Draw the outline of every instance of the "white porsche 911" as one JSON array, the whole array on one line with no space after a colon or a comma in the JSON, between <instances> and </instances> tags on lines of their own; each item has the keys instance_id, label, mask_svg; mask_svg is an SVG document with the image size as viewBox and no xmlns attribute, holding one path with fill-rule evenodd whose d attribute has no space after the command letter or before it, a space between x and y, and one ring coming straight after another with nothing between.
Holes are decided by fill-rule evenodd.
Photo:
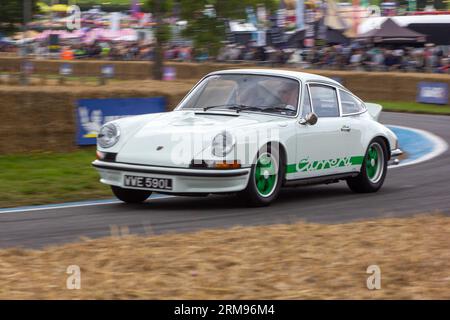
<instances>
[{"instance_id":1,"label":"white porsche 911","mask_svg":"<svg viewBox=\"0 0 450 320\"><path fill-rule=\"evenodd\" d=\"M332 79L312 74L278 70L249 69L213 72L204 77L187 95L172 112L152 114L124 118L107 123L100 130L97 140L97 159L92 163L100 174L102 183L110 185L115 196L124 202L133 203L145 201L153 191L178 195L199 195L223 193L235 193L247 199L249 204L257 206L270 204L278 195L283 186L346 181L351 190L358 192L374 192L380 189L385 179L388 161L398 162L397 157L403 153L398 147L398 139L392 131L377 121L382 107L376 104L365 103L340 84Z\"/></svg>"}]
</instances>

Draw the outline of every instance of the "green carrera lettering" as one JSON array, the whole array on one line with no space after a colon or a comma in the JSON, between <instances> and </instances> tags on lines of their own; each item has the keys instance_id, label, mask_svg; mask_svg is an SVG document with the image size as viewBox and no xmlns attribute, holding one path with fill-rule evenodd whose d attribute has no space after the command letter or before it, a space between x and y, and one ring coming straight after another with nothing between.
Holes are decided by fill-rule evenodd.
<instances>
[{"instance_id":1,"label":"green carrera lettering","mask_svg":"<svg viewBox=\"0 0 450 320\"><path fill-rule=\"evenodd\" d=\"M311 161L307 158L302 160L297 164L288 164L286 168L286 173L305 172L321 170L340 167L346 167L356 165L362 165L364 158L364 156L354 156L352 157L347 157L325 160L317 160Z\"/></svg>"}]
</instances>

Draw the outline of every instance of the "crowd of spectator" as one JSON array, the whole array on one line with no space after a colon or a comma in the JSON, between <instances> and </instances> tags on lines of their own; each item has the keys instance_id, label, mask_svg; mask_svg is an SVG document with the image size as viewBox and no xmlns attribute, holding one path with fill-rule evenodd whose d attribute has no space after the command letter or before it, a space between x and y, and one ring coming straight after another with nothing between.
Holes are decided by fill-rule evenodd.
<instances>
[{"instance_id":1,"label":"crowd of spectator","mask_svg":"<svg viewBox=\"0 0 450 320\"><path fill-rule=\"evenodd\" d=\"M337 46L332 46L323 48L310 50L306 55L306 61L314 67L320 68L343 69L366 71L387 71L396 70L410 72L431 72L440 73L449 71L450 63L450 55L441 48L433 46L426 46L417 48L409 47L398 48L382 47L357 48Z\"/></svg>"},{"instance_id":2,"label":"crowd of spectator","mask_svg":"<svg viewBox=\"0 0 450 320\"><path fill-rule=\"evenodd\" d=\"M230 44L224 45L216 55L210 55L208 48L195 49L187 45L168 45L163 48L164 58L168 60L195 62L213 61L226 62L246 62L278 66L287 64L307 69L357 70L364 71L387 71L396 70L408 72L426 72L445 73L450 72L450 49L431 45L427 45L420 47L397 47L349 45L331 45L309 48L277 48L273 46L258 47L252 42L246 45ZM66 60L75 59L136 60L153 60L155 48L153 44L136 41L97 41L91 44L77 43L67 43L61 47L59 57ZM35 42L15 49L26 50L28 55L39 57L49 56L49 47L44 43ZM0 46L0 51L12 52L14 48L10 45Z\"/></svg>"},{"instance_id":3,"label":"crowd of spectator","mask_svg":"<svg viewBox=\"0 0 450 320\"><path fill-rule=\"evenodd\" d=\"M0 52L9 53L13 53L17 52L17 46L14 45L9 43L4 42L0 42Z\"/></svg>"},{"instance_id":4,"label":"crowd of spectator","mask_svg":"<svg viewBox=\"0 0 450 320\"><path fill-rule=\"evenodd\" d=\"M55 58L61 58L66 60L79 59L94 59L117 60L151 60L153 57L153 45L137 42L121 42L97 41L91 44L81 43L65 43L61 45L57 54L53 53L50 47L45 43L40 43L38 42L25 45L18 48L18 51L26 52L27 56L33 56L37 58L44 58L48 57Z\"/></svg>"},{"instance_id":5,"label":"crowd of spectator","mask_svg":"<svg viewBox=\"0 0 450 320\"><path fill-rule=\"evenodd\" d=\"M118 42L114 41L97 41L91 44L79 43L64 43L59 47L59 51L55 55L47 44L43 42L37 42L15 47L15 49L11 46L0 46L0 52L15 52L38 58L60 58L64 60L81 59L97 59L122 61L135 60L153 60L155 47L151 44L145 42L133 41L124 41ZM165 46L163 49L165 59L169 60L186 61L190 61L197 60L192 57L193 49L189 46ZM210 56L202 57L202 50L197 50L198 61L208 60Z\"/></svg>"},{"instance_id":6,"label":"crowd of spectator","mask_svg":"<svg viewBox=\"0 0 450 320\"><path fill-rule=\"evenodd\" d=\"M396 70L408 72L426 72L445 73L450 71L450 53L448 49L443 48L431 45L427 45L422 47L406 47L396 48L381 46L336 45L308 48L294 49L283 49L275 48L270 46L262 47L227 45L222 49L217 57L218 61L257 61L261 63L269 63L275 65L282 65L287 64L294 65L305 68L347 70L374 71L387 71Z\"/></svg>"}]
</instances>

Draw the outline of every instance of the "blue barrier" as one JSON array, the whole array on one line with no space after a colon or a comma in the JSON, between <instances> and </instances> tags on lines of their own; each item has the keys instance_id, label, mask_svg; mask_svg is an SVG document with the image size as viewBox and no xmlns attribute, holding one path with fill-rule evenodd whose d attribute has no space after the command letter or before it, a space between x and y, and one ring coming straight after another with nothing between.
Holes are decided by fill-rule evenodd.
<instances>
[{"instance_id":1,"label":"blue barrier","mask_svg":"<svg viewBox=\"0 0 450 320\"><path fill-rule=\"evenodd\" d=\"M417 95L416 102L435 104L439 104L443 105L448 104L449 96L449 89L447 83L439 82L428 82L420 81L417 86Z\"/></svg>"},{"instance_id":2,"label":"blue barrier","mask_svg":"<svg viewBox=\"0 0 450 320\"><path fill-rule=\"evenodd\" d=\"M118 98L96 99L81 99L77 101L77 127L76 140L78 145L89 145L96 144L96 137L102 125L107 122L120 118L136 115L161 112L166 111L166 102L164 97L155 97L153 98Z\"/></svg>"}]
</instances>

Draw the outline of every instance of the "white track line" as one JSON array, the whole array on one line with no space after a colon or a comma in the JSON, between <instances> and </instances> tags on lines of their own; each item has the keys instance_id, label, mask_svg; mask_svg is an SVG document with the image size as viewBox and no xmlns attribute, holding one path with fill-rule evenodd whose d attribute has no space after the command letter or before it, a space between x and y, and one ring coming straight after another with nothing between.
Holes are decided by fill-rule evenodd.
<instances>
[{"instance_id":1,"label":"white track line","mask_svg":"<svg viewBox=\"0 0 450 320\"><path fill-rule=\"evenodd\" d=\"M116 200L95 200L91 202L88 201L72 203L48 205L39 205L35 207L20 207L12 208L0 209L0 214L7 213L18 213L22 212L41 211L46 210L44 211L59 209L73 208L90 206L94 206L114 204L122 203L122 201ZM153 200L174 197L170 195L159 195L149 200Z\"/></svg>"},{"instance_id":2,"label":"white track line","mask_svg":"<svg viewBox=\"0 0 450 320\"><path fill-rule=\"evenodd\" d=\"M412 165L427 161L438 156L442 154L448 150L448 146L447 142L440 137L428 131L423 130L409 127L394 125L390 125L388 126L412 131L424 136L433 143L433 150L419 158L411 161L400 162L398 165L393 165L389 166L390 169Z\"/></svg>"}]
</instances>

